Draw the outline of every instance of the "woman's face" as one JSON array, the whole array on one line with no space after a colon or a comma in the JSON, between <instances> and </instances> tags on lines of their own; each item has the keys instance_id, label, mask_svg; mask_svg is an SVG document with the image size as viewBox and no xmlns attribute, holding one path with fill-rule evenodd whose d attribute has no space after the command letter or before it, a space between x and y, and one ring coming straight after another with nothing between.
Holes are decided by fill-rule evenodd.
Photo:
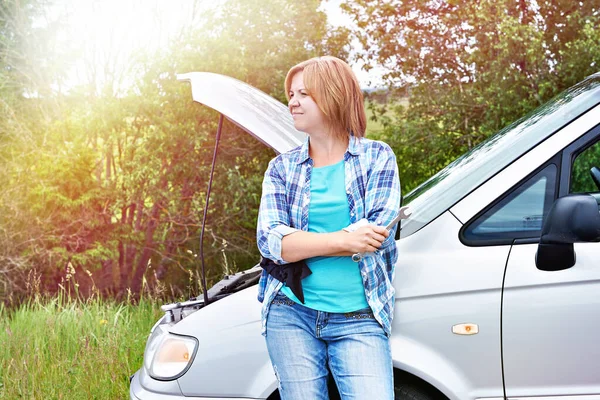
<instances>
[{"instance_id":1,"label":"woman's face","mask_svg":"<svg viewBox=\"0 0 600 400\"><path fill-rule=\"evenodd\" d=\"M326 130L325 117L313 99L308 93L304 86L303 79L303 72L301 71L293 75L289 95L289 101L288 105L294 121L295 128L300 131L304 132L308 134L315 133L322 133Z\"/></svg>"}]
</instances>

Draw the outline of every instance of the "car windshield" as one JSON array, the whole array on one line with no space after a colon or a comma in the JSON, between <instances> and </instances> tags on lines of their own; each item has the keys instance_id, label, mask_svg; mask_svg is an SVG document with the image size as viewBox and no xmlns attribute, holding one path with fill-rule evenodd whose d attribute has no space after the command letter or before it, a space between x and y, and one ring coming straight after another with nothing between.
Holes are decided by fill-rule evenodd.
<instances>
[{"instance_id":1,"label":"car windshield","mask_svg":"<svg viewBox=\"0 0 600 400\"><path fill-rule=\"evenodd\" d=\"M541 142L600 102L600 73L598 73L562 93L544 105L499 132L460 157L405 196L402 205L410 205L412 216L408 219L401 222L401 237L405 237L419 230L486 181Z\"/></svg>"}]
</instances>

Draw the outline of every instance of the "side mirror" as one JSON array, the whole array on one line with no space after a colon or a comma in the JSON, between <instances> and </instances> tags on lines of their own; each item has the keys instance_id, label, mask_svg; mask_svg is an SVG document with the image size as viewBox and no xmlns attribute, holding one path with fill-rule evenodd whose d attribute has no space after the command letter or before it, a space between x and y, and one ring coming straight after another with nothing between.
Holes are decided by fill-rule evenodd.
<instances>
[{"instance_id":1,"label":"side mirror","mask_svg":"<svg viewBox=\"0 0 600 400\"><path fill-rule=\"evenodd\" d=\"M546 271L557 271L571 268L575 263L575 255L573 243L586 242L600 242L600 215L596 199L589 195L569 195L556 200L549 212L544 223L535 261L538 269Z\"/></svg>"}]
</instances>

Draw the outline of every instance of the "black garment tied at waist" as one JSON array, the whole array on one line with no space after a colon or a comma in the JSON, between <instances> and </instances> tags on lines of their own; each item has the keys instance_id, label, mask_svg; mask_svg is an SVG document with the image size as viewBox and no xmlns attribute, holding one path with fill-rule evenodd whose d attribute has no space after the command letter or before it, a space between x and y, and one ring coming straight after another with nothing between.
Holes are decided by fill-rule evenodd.
<instances>
[{"instance_id":1,"label":"black garment tied at waist","mask_svg":"<svg viewBox=\"0 0 600 400\"><path fill-rule=\"evenodd\" d=\"M287 287L289 287L293 294L304 304L304 297L301 280L312 274L312 272L303 259L300 261L281 265L277 264L272 260L264 257L261 260L260 265L266 272L281 282L285 283Z\"/></svg>"}]
</instances>

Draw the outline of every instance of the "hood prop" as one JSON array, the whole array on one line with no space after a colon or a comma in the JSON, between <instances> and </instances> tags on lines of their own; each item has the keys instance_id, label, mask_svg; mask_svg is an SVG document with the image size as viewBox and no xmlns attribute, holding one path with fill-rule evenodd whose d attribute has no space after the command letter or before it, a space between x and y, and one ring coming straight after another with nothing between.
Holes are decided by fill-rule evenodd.
<instances>
[{"instance_id":1,"label":"hood prop","mask_svg":"<svg viewBox=\"0 0 600 400\"><path fill-rule=\"evenodd\" d=\"M206 281L206 274L203 250L203 246L205 227L209 203L210 195L213 179L214 170L217 156L220 137L221 135L224 118L223 114L220 114L214 149L212 162L207 191L200 237L200 249L199 249L201 261L201 281L204 298L204 306L209 305L209 300Z\"/></svg>"}]
</instances>

